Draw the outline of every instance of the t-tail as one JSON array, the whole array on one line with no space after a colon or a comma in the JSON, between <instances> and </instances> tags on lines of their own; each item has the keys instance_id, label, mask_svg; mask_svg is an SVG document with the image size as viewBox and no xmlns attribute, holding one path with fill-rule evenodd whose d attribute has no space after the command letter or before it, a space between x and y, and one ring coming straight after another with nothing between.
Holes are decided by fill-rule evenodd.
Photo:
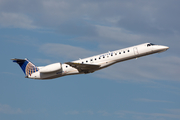
<instances>
[{"instance_id":1,"label":"t-tail","mask_svg":"<svg viewBox=\"0 0 180 120\"><path fill-rule=\"evenodd\" d=\"M27 59L18 59L14 58L16 59L10 59L14 61L12 62L16 62L18 65L19 63L19 65L23 71L26 76L27 79L30 75L31 77L31 74L36 72L39 71L39 68L38 68L32 63Z\"/></svg>"}]
</instances>

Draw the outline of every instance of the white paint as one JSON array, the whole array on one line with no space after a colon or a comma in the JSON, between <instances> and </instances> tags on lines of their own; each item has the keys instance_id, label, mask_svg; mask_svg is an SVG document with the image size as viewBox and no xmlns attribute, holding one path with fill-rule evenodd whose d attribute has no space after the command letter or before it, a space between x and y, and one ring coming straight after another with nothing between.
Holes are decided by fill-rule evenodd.
<instances>
[{"instance_id":1,"label":"white paint","mask_svg":"<svg viewBox=\"0 0 180 120\"><path fill-rule=\"evenodd\" d=\"M82 59L76 60L77 61L68 62L63 64L57 63L51 64L44 67L39 68L39 71L36 72L31 74L32 75L27 76L28 78L37 79L51 79L68 75L80 74L87 73L91 73L95 71L99 70L114 64L120 62L136 58L152 54L166 51L170 47L160 45L156 45L149 43L145 43L139 45L113 51L98 55Z\"/></svg>"}]
</instances>

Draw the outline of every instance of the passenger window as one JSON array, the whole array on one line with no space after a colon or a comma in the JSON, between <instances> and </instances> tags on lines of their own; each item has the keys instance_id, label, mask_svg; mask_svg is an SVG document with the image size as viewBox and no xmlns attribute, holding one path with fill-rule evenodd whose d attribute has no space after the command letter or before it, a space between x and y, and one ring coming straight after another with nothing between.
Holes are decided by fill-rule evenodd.
<instances>
[{"instance_id":1,"label":"passenger window","mask_svg":"<svg viewBox=\"0 0 180 120\"><path fill-rule=\"evenodd\" d=\"M113 54L110 55L113 56Z\"/></svg>"},{"instance_id":2,"label":"passenger window","mask_svg":"<svg viewBox=\"0 0 180 120\"><path fill-rule=\"evenodd\" d=\"M98 58L101 59L101 57Z\"/></svg>"},{"instance_id":3,"label":"passenger window","mask_svg":"<svg viewBox=\"0 0 180 120\"><path fill-rule=\"evenodd\" d=\"M122 52L125 53L125 51Z\"/></svg>"},{"instance_id":4,"label":"passenger window","mask_svg":"<svg viewBox=\"0 0 180 120\"><path fill-rule=\"evenodd\" d=\"M82 64L84 63L83 61Z\"/></svg>"},{"instance_id":5,"label":"passenger window","mask_svg":"<svg viewBox=\"0 0 180 120\"><path fill-rule=\"evenodd\" d=\"M121 52L118 53L121 54Z\"/></svg>"},{"instance_id":6,"label":"passenger window","mask_svg":"<svg viewBox=\"0 0 180 120\"><path fill-rule=\"evenodd\" d=\"M117 55L117 53L114 54Z\"/></svg>"},{"instance_id":7,"label":"passenger window","mask_svg":"<svg viewBox=\"0 0 180 120\"><path fill-rule=\"evenodd\" d=\"M102 57L105 58L105 56Z\"/></svg>"},{"instance_id":8,"label":"passenger window","mask_svg":"<svg viewBox=\"0 0 180 120\"><path fill-rule=\"evenodd\" d=\"M86 62L88 62L87 60Z\"/></svg>"},{"instance_id":9,"label":"passenger window","mask_svg":"<svg viewBox=\"0 0 180 120\"><path fill-rule=\"evenodd\" d=\"M96 58L95 59L96 61Z\"/></svg>"},{"instance_id":10,"label":"passenger window","mask_svg":"<svg viewBox=\"0 0 180 120\"><path fill-rule=\"evenodd\" d=\"M130 52L130 50L127 51Z\"/></svg>"},{"instance_id":11,"label":"passenger window","mask_svg":"<svg viewBox=\"0 0 180 120\"><path fill-rule=\"evenodd\" d=\"M93 61L92 58L91 61Z\"/></svg>"}]
</instances>

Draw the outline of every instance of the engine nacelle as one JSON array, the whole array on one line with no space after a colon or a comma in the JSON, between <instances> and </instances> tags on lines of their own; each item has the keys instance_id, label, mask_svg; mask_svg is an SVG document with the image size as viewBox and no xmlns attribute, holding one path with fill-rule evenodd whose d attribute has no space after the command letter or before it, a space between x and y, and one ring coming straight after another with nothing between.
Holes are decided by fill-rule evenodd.
<instances>
[{"instance_id":1,"label":"engine nacelle","mask_svg":"<svg viewBox=\"0 0 180 120\"><path fill-rule=\"evenodd\" d=\"M61 71L62 70L62 66L61 63L53 63L55 64L51 64L41 68L39 71L39 72L44 73L48 73L52 72Z\"/></svg>"}]
</instances>

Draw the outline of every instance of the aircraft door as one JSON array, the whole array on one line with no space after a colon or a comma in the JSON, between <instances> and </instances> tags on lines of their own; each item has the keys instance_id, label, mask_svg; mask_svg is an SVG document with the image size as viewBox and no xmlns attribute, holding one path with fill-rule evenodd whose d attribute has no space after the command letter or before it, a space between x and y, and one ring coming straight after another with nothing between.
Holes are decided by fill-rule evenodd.
<instances>
[{"instance_id":1,"label":"aircraft door","mask_svg":"<svg viewBox=\"0 0 180 120\"><path fill-rule=\"evenodd\" d=\"M134 52L134 55L138 55L139 53L137 47L135 47L133 48Z\"/></svg>"}]
</instances>

